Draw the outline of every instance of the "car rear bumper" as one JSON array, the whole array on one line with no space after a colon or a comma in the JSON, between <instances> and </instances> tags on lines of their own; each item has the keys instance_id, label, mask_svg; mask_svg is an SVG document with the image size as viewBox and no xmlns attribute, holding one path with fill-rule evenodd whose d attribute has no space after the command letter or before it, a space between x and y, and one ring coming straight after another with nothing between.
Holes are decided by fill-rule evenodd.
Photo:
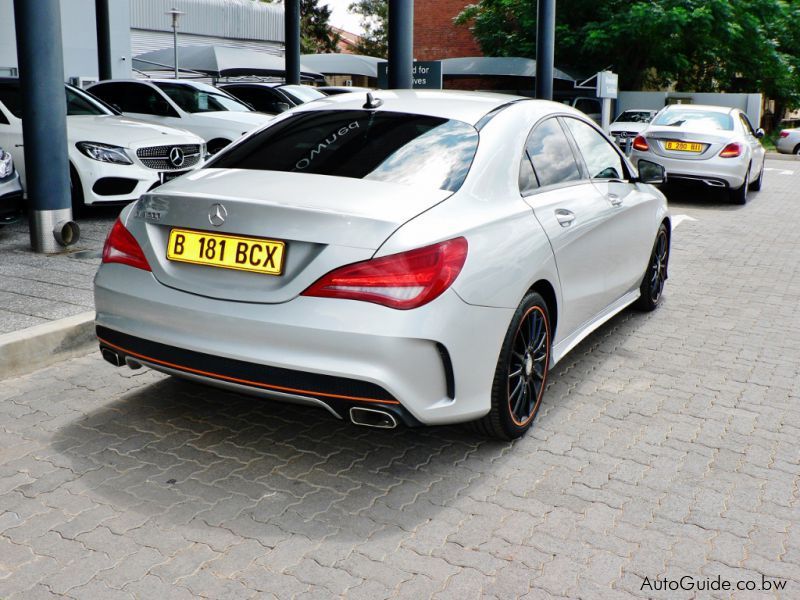
<instances>
[{"instance_id":1,"label":"car rear bumper","mask_svg":"<svg viewBox=\"0 0 800 600\"><path fill-rule=\"evenodd\" d=\"M638 169L638 160L643 159L662 165L667 172L667 183L695 183L718 188L722 187L735 189L741 187L745 181L746 165L741 160L732 158L712 158L705 160L685 160L660 156L652 152L644 152L633 150L631 154L631 160Z\"/></svg>"},{"instance_id":2,"label":"car rear bumper","mask_svg":"<svg viewBox=\"0 0 800 600\"><path fill-rule=\"evenodd\" d=\"M368 303L336 299L299 297L282 304L260 304L229 302L194 295L163 286L149 273L118 264L102 265L94 281L99 343L124 357L157 369L272 398L325 406L344 419L350 406L385 409L407 424L443 424L476 419L489 411L491 388L499 350L514 310L469 306L450 290L428 305L405 312Z\"/></svg>"}]
</instances>

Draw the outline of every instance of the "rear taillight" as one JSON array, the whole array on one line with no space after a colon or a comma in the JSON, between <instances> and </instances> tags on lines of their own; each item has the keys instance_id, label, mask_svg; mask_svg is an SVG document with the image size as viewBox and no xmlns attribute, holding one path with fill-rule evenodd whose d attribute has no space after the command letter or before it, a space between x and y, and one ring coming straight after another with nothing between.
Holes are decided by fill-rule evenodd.
<instances>
[{"instance_id":1,"label":"rear taillight","mask_svg":"<svg viewBox=\"0 0 800 600\"><path fill-rule=\"evenodd\" d=\"M649 151L649 146L645 138L641 135L637 135L632 144L632 148L639 151Z\"/></svg>"},{"instance_id":2,"label":"rear taillight","mask_svg":"<svg viewBox=\"0 0 800 600\"><path fill-rule=\"evenodd\" d=\"M789 131L784 130L780 132L779 137L781 138L785 138L789 136L790 135Z\"/></svg>"},{"instance_id":3,"label":"rear taillight","mask_svg":"<svg viewBox=\"0 0 800 600\"><path fill-rule=\"evenodd\" d=\"M370 302L397 309L413 309L430 302L443 293L453 282L461 271L467 256L468 246L466 239L461 237L426 247L345 266L329 273L308 288L302 295L307 296L349 299Z\"/></svg>"},{"instance_id":4,"label":"rear taillight","mask_svg":"<svg viewBox=\"0 0 800 600\"><path fill-rule=\"evenodd\" d=\"M721 152L720 152L719 156L723 158L732 158L740 156L742 152L742 145L736 142L732 142L725 146Z\"/></svg>"},{"instance_id":5,"label":"rear taillight","mask_svg":"<svg viewBox=\"0 0 800 600\"><path fill-rule=\"evenodd\" d=\"M102 263L118 263L128 265L142 270L151 271L150 267L139 244L130 232L123 225L121 220L117 219L114 224L105 242L102 257Z\"/></svg>"}]
</instances>

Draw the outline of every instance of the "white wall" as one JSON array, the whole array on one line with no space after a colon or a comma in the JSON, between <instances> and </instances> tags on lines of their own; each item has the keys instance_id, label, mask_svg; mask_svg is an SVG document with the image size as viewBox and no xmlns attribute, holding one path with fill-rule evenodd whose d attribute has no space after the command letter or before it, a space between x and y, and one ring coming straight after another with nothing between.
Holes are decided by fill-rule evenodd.
<instances>
[{"instance_id":1,"label":"white wall","mask_svg":"<svg viewBox=\"0 0 800 600\"><path fill-rule=\"evenodd\" d=\"M695 104L703 104L739 108L747 114L754 127L759 127L761 120L762 94L735 93L655 92L619 91L617 99L615 117L625 110L636 109L660 109L667 105L668 100L682 99Z\"/></svg>"},{"instance_id":2,"label":"white wall","mask_svg":"<svg viewBox=\"0 0 800 600\"><path fill-rule=\"evenodd\" d=\"M61 0L61 15L65 79L75 76L85 76L94 78L98 77L97 42L94 0ZM112 72L114 77L130 77L130 9L129 0L112 0L110 4L111 16L110 22L112 45ZM0 0L0 69L18 66L17 60L13 0Z\"/></svg>"}]
</instances>

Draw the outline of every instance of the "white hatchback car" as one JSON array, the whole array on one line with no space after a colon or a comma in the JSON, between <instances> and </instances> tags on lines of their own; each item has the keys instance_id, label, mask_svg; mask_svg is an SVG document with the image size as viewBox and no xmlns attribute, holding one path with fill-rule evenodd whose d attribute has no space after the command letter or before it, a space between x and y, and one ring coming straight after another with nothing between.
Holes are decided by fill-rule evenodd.
<instances>
[{"instance_id":1,"label":"white hatchback car","mask_svg":"<svg viewBox=\"0 0 800 600\"><path fill-rule=\"evenodd\" d=\"M187 80L173 80L150 79L146 80L109 80L97 83L87 88L90 92L127 115L139 119L188 130L200 136L206 141L209 153L214 154L243 135L268 123L273 116L253 111L251 107L224 91L206 83Z\"/></svg>"},{"instance_id":2,"label":"white hatchback car","mask_svg":"<svg viewBox=\"0 0 800 600\"><path fill-rule=\"evenodd\" d=\"M758 191L762 188L765 156L765 151L759 139L765 135L762 129L754 129L745 113L737 108L703 105L670 105L661 110L642 133L635 138L632 145L631 160L636 164L643 159L657 163L666 169L668 183L691 183L727 190L731 201L736 204L746 204L749 190Z\"/></svg>"},{"instance_id":3,"label":"white hatchback car","mask_svg":"<svg viewBox=\"0 0 800 600\"><path fill-rule=\"evenodd\" d=\"M642 161L638 174L615 145L579 111L560 104L497 94L408 90L339 95L307 103L277 117L271 125L230 146L198 171L155 190L124 210L109 234L95 283L97 333L104 357L114 365L144 366L236 390L319 406L361 425L379 427L476 421L479 432L502 438L519 437L530 427L542 400L549 369L587 335L629 305L653 311L662 297L669 255L670 218L664 196L648 182L663 182L663 168Z\"/></svg>"},{"instance_id":4,"label":"white hatchback car","mask_svg":"<svg viewBox=\"0 0 800 600\"><path fill-rule=\"evenodd\" d=\"M66 86L67 134L73 204L76 208L86 205L130 202L159 184L183 174L200 165L205 154L204 140L189 132L122 117L86 92L71 86ZM0 82L0 143L12 156L25 188L25 167L23 145L22 114L23 102L18 78L2 78Z\"/></svg>"}]
</instances>

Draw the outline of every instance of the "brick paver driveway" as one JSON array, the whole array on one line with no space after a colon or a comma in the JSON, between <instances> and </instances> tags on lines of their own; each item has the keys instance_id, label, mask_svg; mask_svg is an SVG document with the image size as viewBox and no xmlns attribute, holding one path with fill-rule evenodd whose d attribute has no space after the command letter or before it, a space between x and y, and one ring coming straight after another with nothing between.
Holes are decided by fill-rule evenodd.
<instances>
[{"instance_id":1,"label":"brick paver driveway","mask_svg":"<svg viewBox=\"0 0 800 600\"><path fill-rule=\"evenodd\" d=\"M665 305L650 315L625 312L583 343L555 370L535 429L514 445L477 439L458 427L378 432L338 422L326 413L232 395L144 371L115 370L95 354L0 385L0 597L151 598L345 597L376 599L387 597L531 598L708 597L709 591L656 591L656 580L714 581L757 586L784 579L783 598L800 598L800 366L800 193L800 163L770 162L765 188L744 207L730 207L713 198L683 197L671 206L675 215L688 215L676 231ZM739 597L765 597L758 591L735 593Z\"/></svg>"}]
</instances>

